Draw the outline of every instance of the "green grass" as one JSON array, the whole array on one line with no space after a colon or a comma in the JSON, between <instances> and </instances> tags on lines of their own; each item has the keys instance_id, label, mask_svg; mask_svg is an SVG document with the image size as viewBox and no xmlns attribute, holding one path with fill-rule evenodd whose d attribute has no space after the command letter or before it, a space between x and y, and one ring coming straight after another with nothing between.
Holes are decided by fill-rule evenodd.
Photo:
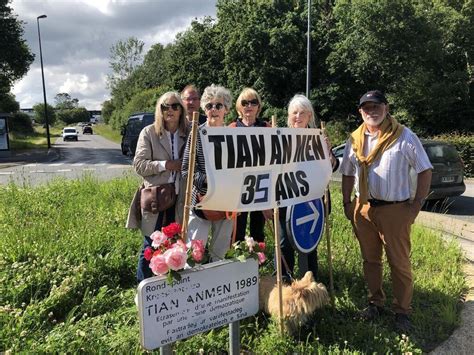
<instances>
[{"instance_id":1,"label":"green grass","mask_svg":"<svg viewBox=\"0 0 474 355\"><path fill-rule=\"evenodd\" d=\"M98 134L116 143L120 143L122 138L122 137L119 131L115 130L110 126L105 124L97 124L93 126L94 133Z\"/></svg>"},{"instance_id":2,"label":"green grass","mask_svg":"<svg viewBox=\"0 0 474 355\"><path fill-rule=\"evenodd\" d=\"M26 134L14 132L9 132L10 149L14 150L31 149L46 149L47 147L46 129L39 126L34 126L34 132L30 134ZM57 137L61 136L61 128L57 127L50 127L50 140L52 141Z\"/></svg>"},{"instance_id":3,"label":"green grass","mask_svg":"<svg viewBox=\"0 0 474 355\"><path fill-rule=\"evenodd\" d=\"M130 200L139 182L136 177L126 177L101 183L90 176L79 180L57 180L41 187L0 186L0 352L27 353L141 353L137 312L134 303L136 263L142 240L139 232L125 230L124 225ZM333 190L332 243L336 308L334 312L328 307L315 314L311 322L294 337L280 336L273 320L262 314L250 317L241 322L241 341L243 350L249 350L257 354L306 353L419 353L428 351L447 338L459 322L461 296L467 290L462 270L463 257L457 244L443 242L439 234L417 226L413 227L412 258L415 278L414 313L412 318L415 328L410 337L400 336L393 331L393 318L387 314L374 323L364 323L356 320L356 313L367 303L359 249L348 222L342 216L340 192ZM176 343L173 347L178 354L196 353L201 349L206 353L222 353L228 349L228 327L222 327ZM320 280L328 286L328 267L325 239L319 247ZM386 268L384 285L390 301L391 293L389 273ZM266 265L260 271L271 272L274 266Z\"/></svg>"}]
</instances>

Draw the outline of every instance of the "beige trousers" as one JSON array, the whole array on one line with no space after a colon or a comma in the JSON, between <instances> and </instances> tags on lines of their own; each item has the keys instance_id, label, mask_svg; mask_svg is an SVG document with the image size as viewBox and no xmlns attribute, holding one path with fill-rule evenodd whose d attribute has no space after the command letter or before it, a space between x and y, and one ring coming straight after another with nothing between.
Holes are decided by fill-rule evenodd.
<instances>
[{"instance_id":1,"label":"beige trousers","mask_svg":"<svg viewBox=\"0 0 474 355\"><path fill-rule=\"evenodd\" d=\"M372 207L368 205L360 205L357 199L352 202L354 209L353 228L360 245L363 261L363 269L369 292L369 301L379 306L383 306L386 297L382 287L383 276L382 253L384 248L390 268L393 291L393 312L409 314L411 310L411 304L413 292L413 284L410 257L411 246L410 235L411 226L415 217L415 213L408 202Z\"/></svg>"}]
</instances>

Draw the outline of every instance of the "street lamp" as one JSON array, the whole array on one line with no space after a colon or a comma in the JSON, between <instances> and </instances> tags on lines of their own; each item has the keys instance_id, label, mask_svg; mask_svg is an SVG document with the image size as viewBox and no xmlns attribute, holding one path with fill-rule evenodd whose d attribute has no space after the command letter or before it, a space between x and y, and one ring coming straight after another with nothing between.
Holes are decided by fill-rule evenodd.
<instances>
[{"instance_id":1,"label":"street lamp","mask_svg":"<svg viewBox=\"0 0 474 355\"><path fill-rule=\"evenodd\" d=\"M306 95L308 99L310 98L311 80L311 26L311 0L308 0L308 9L307 30L307 70L306 75L307 73L306 84Z\"/></svg>"},{"instance_id":2,"label":"street lamp","mask_svg":"<svg viewBox=\"0 0 474 355\"><path fill-rule=\"evenodd\" d=\"M49 127L49 123L47 111L47 105L46 94L45 85L44 74L43 65L42 52L41 41L40 32L39 19L45 18L48 16L44 15L41 15L37 17L38 38L39 38L40 60L41 64L42 82L43 87L44 105L45 122L46 126L47 142L48 149L52 148L51 147L50 136Z\"/></svg>"}]
</instances>

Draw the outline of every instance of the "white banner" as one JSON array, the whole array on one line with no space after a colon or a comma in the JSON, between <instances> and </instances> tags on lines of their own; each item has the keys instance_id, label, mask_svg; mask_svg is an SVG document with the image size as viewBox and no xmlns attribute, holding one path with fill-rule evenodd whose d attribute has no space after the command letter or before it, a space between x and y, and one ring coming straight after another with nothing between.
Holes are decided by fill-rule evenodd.
<instances>
[{"instance_id":1,"label":"white banner","mask_svg":"<svg viewBox=\"0 0 474 355\"><path fill-rule=\"evenodd\" d=\"M327 147L320 129L270 128L244 128L206 127L200 131L205 159L208 189L206 196L196 207L204 209L239 212L283 207L322 197L332 172Z\"/></svg>"}]
</instances>

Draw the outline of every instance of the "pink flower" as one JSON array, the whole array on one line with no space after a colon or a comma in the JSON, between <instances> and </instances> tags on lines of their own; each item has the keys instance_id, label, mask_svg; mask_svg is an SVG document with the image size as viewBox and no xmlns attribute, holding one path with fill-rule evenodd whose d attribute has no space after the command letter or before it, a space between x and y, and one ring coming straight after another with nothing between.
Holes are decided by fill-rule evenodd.
<instances>
[{"instance_id":1,"label":"pink flower","mask_svg":"<svg viewBox=\"0 0 474 355\"><path fill-rule=\"evenodd\" d=\"M253 247L254 247L256 243L252 237L245 236L245 241L250 252L253 252Z\"/></svg>"},{"instance_id":2,"label":"pink flower","mask_svg":"<svg viewBox=\"0 0 474 355\"><path fill-rule=\"evenodd\" d=\"M150 235L150 239L152 239L152 247L157 248L159 248L168 238L166 235L159 231L155 231Z\"/></svg>"},{"instance_id":3,"label":"pink flower","mask_svg":"<svg viewBox=\"0 0 474 355\"><path fill-rule=\"evenodd\" d=\"M265 262L266 258L265 254L263 252L259 252L257 253L258 261L259 265L263 264Z\"/></svg>"},{"instance_id":4,"label":"pink flower","mask_svg":"<svg viewBox=\"0 0 474 355\"><path fill-rule=\"evenodd\" d=\"M178 246L167 250L163 255L165 257L166 263L170 269L177 271L181 269L185 266L187 259L187 254L185 250Z\"/></svg>"},{"instance_id":5,"label":"pink flower","mask_svg":"<svg viewBox=\"0 0 474 355\"><path fill-rule=\"evenodd\" d=\"M144 256L145 260L150 261L153 255L153 249L151 247L147 247L144 251Z\"/></svg>"},{"instance_id":6,"label":"pink flower","mask_svg":"<svg viewBox=\"0 0 474 355\"><path fill-rule=\"evenodd\" d=\"M168 237L172 237L175 235L180 233L181 232L181 228L180 224L176 223L171 223L171 224L167 226L162 228L162 232L168 236Z\"/></svg>"},{"instance_id":7,"label":"pink flower","mask_svg":"<svg viewBox=\"0 0 474 355\"><path fill-rule=\"evenodd\" d=\"M200 250L204 251L204 244L203 240L192 240L191 243L191 248L196 250Z\"/></svg>"},{"instance_id":8,"label":"pink flower","mask_svg":"<svg viewBox=\"0 0 474 355\"><path fill-rule=\"evenodd\" d=\"M187 247L183 240L179 239L178 239L175 244L174 243L171 247L171 249L178 248L182 249L185 253L186 252L188 248Z\"/></svg>"},{"instance_id":9,"label":"pink flower","mask_svg":"<svg viewBox=\"0 0 474 355\"><path fill-rule=\"evenodd\" d=\"M258 245L261 251L264 251L266 246L267 245L263 242L259 242Z\"/></svg>"},{"instance_id":10,"label":"pink flower","mask_svg":"<svg viewBox=\"0 0 474 355\"><path fill-rule=\"evenodd\" d=\"M156 254L151 258L150 263L150 267L152 271L155 275L162 275L166 274L169 270L169 268L166 262L166 259L164 255L160 254L156 255Z\"/></svg>"},{"instance_id":11,"label":"pink flower","mask_svg":"<svg viewBox=\"0 0 474 355\"><path fill-rule=\"evenodd\" d=\"M201 262L204 256L204 249L199 249L193 248L191 255L194 261L199 263L200 262Z\"/></svg>"}]
</instances>

